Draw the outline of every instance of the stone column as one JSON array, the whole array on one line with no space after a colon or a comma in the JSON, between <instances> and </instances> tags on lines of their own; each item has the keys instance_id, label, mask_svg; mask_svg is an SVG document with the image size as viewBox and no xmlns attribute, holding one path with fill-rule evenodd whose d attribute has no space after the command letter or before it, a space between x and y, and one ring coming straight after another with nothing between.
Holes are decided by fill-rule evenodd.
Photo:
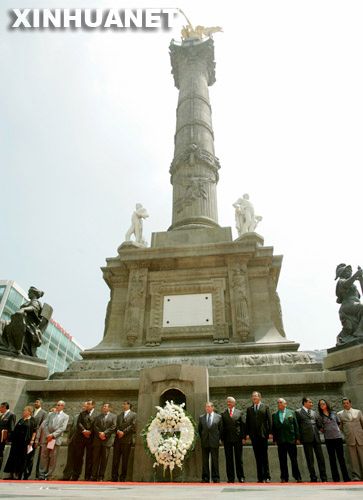
<instances>
[{"instance_id":1,"label":"stone column","mask_svg":"<svg viewBox=\"0 0 363 500\"><path fill-rule=\"evenodd\" d=\"M173 187L173 208L172 225L168 230L196 227L218 227L216 188L218 179L219 162L214 153L214 135L212 125L208 86L214 85L215 79L214 44L212 38L204 41L196 40L188 40L178 44L172 40L170 47L170 56L175 85L179 90L179 97L177 111L174 157L170 168L171 180Z\"/></svg>"}]
</instances>

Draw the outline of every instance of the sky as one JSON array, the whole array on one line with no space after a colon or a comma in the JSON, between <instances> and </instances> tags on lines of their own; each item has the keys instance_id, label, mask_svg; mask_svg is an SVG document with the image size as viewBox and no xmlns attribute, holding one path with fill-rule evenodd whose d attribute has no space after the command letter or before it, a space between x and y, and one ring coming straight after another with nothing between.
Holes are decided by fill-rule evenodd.
<instances>
[{"instance_id":1,"label":"sky","mask_svg":"<svg viewBox=\"0 0 363 500\"><path fill-rule=\"evenodd\" d=\"M276 255L284 255L278 288L287 338L300 343L301 349L325 349L333 346L340 329L335 293L335 268L342 261L355 267L362 263L363 99L363 2L351 0L255 0L232 2L195 0L172 3L132 0L126 2L98 1L2 0L0 4L0 181L2 208L0 214L0 279L13 279L25 290L32 284L45 291L44 300L54 307L54 318L87 349L102 340L109 291L100 271L107 257L114 257L126 233L135 204L140 201L151 215L144 225L145 238L150 242L151 233L166 230L171 223L172 191L168 171L172 159L178 91L173 85L168 48L171 38L180 39L181 17L172 31L78 30L28 31L8 29L10 8L92 7L97 8L181 7L195 25L222 26L224 31L215 35L216 83L210 88L216 153L221 163L218 199L219 225L235 227L233 203L243 194L248 192L257 214L264 216L257 230Z\"/></svg>"}]
</instances>

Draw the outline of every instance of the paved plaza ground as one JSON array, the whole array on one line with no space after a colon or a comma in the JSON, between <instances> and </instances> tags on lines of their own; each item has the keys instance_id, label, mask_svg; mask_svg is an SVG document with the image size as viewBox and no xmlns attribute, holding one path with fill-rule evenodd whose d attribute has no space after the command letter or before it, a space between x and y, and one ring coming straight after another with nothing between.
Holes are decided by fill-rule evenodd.
<instances>
[{"instance_id":1,"label":"paved plaza ground","mask_svg":"<svg viewBox=\"0 0 363 500\"><path fill-rule=\"evenodd\" d=\"M2 480L0 484L0 499L24 500L31 499L49 499L56 500L60 499L97 498L101 500L114 498L132 500L144 499L151 500L206 499L210 500L221 499L231 500L238 499L248 500L252 499L265 500L295 499L310 500L338 500L343 499L348 500L363 499L363 482L345 483L319 483L312 485L308 483L297 484L293 483L284 484L276 483L261 485L256 483L234 484L223 483L206 485L197 483L109 483L92 483L49 481L10 481Z\"/></svg>"}]
</instances>

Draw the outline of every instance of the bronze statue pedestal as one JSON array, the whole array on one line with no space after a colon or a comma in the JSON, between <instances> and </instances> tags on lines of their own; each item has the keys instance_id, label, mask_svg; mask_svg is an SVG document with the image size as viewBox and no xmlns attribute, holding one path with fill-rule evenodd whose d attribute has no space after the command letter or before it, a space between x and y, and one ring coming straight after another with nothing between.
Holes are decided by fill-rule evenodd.
<instances>
[{"instance_id":1,"label":"bronze statue pedestal","mask_svg":"<svg viewBox=\"0 0 363 500\"><path fill-rule=\"evenodd\" d=\"M354 407L359 408L363 407L363 340L358 340L341 346L328 349L328 354L324 361L324 369L331 371L345 371L347 379L346 383L342 387L345 396L351 399L354 403Z\"/></svg>"}]
</instances>

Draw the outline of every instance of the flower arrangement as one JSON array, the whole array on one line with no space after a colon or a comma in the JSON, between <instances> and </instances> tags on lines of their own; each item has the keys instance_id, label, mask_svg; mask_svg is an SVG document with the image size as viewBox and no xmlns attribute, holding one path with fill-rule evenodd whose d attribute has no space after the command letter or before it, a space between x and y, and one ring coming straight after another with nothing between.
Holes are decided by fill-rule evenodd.
<instances>
[{"instance_id":1,"label":"flower arrangement","mask_svg":"<svg viewBox=\"0 0 363 500\"><path fill-rule=\"evenodd\" d=\"M192 418L185 413L184 408L185 404L178 405L173 403L173 401L167 401L164 408L157 406L157 414L145 428L142 433L144 440L145 446L155 461L153 467L163 466L164 473L169 468L171 474L175 467L182 469L184 460L188 454L194 447L196 437L195 424Z\"/></svg>"}]
</instances>

